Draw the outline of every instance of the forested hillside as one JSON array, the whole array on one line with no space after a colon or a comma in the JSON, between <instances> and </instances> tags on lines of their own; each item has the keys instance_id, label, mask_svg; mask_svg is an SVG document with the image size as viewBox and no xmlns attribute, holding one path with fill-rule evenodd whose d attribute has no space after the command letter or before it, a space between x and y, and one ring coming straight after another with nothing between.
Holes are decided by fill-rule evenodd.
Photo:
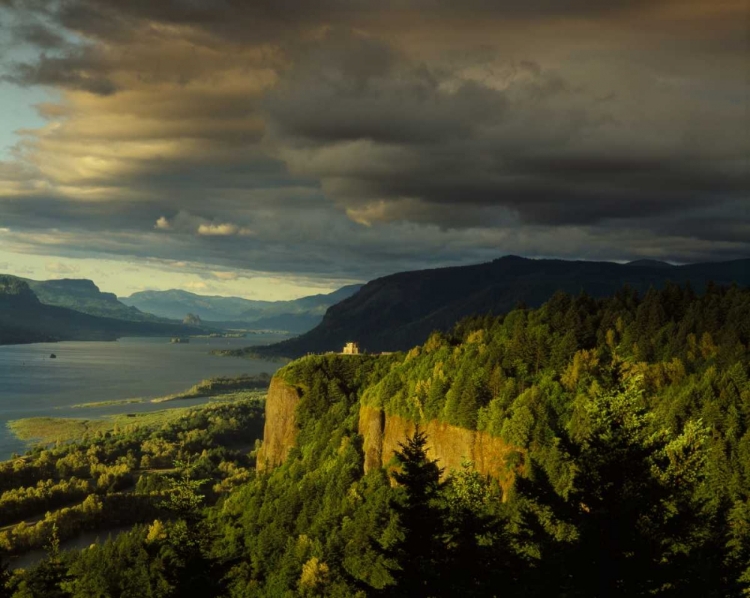
<instances>
[{"instance_id":1,"label":"forested hillside","mask_svg":"<svg viewBox=\"0 0 750 598\"><path fill-rule=\"evenodd\" d=\"M71 442L37 447L25 456L0 463L0 561L15 568L14 556L45 548L50 558L28 574L17 574L3 592L8 575L3 569L0 595L33 596L100 595L101 581L99 575L113 575L112 565L118 570L108 582L122 585L125 595L138 595L140 567L148 567L150 559L162 559L160 574L180 587L190 583L179 559L195 548L189 544L163 551L161 543L177 514L184 517L184 509L201 504L210 504L252 476L252 457L247 453L262 431L262 405L255 391L247 391L223 402L191 409L178 409L118 418L113 424L97 420L95 430ZM129 537L145 539L150 528L138 524L151 524L150 552L141 551L128 560L99 562L101 552L60 552L59 544L84 532L99 531L101 538L106 538L109 531L133 527ZM66 430L67 419L59 422L61 433ZM99 563L99 568L91 566L89 559ZM118 590L103 595L120 596ZM75 420L85 429L86 420Z\"/></svg>"},{"instance_id":2,"label":"forested hillside","mask_svg":"<svg viewBox=\"0 0 750 598\"><path fill-rule=\"evenodd\" d=\"M531 596L600 597L665 596L740 597L750 586L750 290L709 285L701 295L686 286L669 285L641 296L627 288L606 299L559 293L538 309L517 309L505 315L469 318L406 353L378 356L311 355L287 365L276 375L299 392L296 446L282 466L252 476L208 510L194 506L174 515L167 526L138 529L92 550L55 556L45 567L16 576L16 596L42 595L27 592L40 578L62 596L183 596L183 582L166 574L179 543L191 542L189 580L207 596ZM479 476L470 462L456 471L444 471L425 449L427 440L421 432L405 438L390 468L373 468L366 475L358 414L363 405L422 423L437 420L497 436L512 448L501 471L514 482L501 488L496 476Z\"/></svg>"},{"instance_id":3,"label":"forested hillside","mask_svg":"<svg viewBox=\"0 0 750 598\"><path fill-rule=\"evenodd\" d=\"M320 325L304 335L267 347L251 349L253 353L297 357L310 352L339 351L345 342L357 340L364 349L371 351L405 350L424 342L434 330L448 331L461 318L473 315L507 313L519 304L537 308L559 290L574 294L584 292L594 297L610 296L626 284L643 294L651 287L661 288L669 281L682 284L690 282L697 291L702 291L708 283L750 285L750 260L677 266L647 260L626 264L608 262L572 261L545 259L534 260L513 256L507 256L491 262L477 265L398 273L371 281L351 297L340 302L329 309Z\"/></svg>"}]
</instances>

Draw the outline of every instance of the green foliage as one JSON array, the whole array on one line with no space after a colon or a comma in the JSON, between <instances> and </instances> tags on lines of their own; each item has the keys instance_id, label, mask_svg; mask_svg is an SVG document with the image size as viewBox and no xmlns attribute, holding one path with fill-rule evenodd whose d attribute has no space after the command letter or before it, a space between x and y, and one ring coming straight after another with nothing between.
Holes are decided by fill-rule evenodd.
<instances>
[{"instance_id":1,"label":"green foliage","mask_svg":"<svg viewBox=\"0 0 750 598\"><path fill-rule=\"evenodd\" d=\"M199 505L190 503L190 492L200 487L200 492L209 504L250 478L253 461L241 448L262 435L262 403L253 399L180 410L170 410L170 418L144 421L137 418L123 420L127 425L85 436L75 443L59 444L51 448L37 447L24 457L0 463L0 526L0 552L19 553L43 546L55 527L63 540L74 537L84 530L106 529L149 520L162 513L165 496L173 498L176 516L184 517Z\"/></svg>"},{"instance_id":2,"label":"green foliage","mask_svg":"<svg viewBox=\"0 0 750 598\"><path fill-rule=\"evenodd\" d=\"M192 479L190 465L177 460L174 467L181 473L177 477L169 478L166 490L167 499L161 504L167 509L173 512L180 518L190 521L196 520L205 497L200 493L201 487L209 480L203 479Z\"/></svg>"},{"instance_id":3,"label":"green foliage","mask_svg":"<svg viewBox=\"0 0 750 598\"><path fill-rule=\"evenodd\" d=\"M391 490L383 471L362 476L361 440L356 432L359 396L364 388L390 368L391 358L359 357L346 360L336 356L310 356L283 368L278 375L298 386L303 395L297 413L300 424L299 448L292 451L286 463L268 475L259 476L229 496L209 518L218 538L214 546L214 558L224 564L230 596L282 596L313 595L356 596L362 587L383 588L392 583L389 558L380 550L382 542L392 531L394 515L388 507Z\"/></svg>"},{"instance_id":4,"label":"green foliage","mask_svg":"<svg viewBox=\"0 0 750 598\"><path fill-rule=\"evenodd\" d=\"M516 489L518 506L535 524L527 524L527 529L545 529L542 535L555 536L554 525L571 530L571 535L562 541L568 545L565 551L550 545L545 549L555 555L548 557L542 548L540 561L548 580L553 579L571 595L643 596L664 593L680 595L696 589L701 583L706 596L722 587L716 579L702 578L698 570L709 535L717 522L696 492L705 480L705 447L707 433L700 422L689 422L680 435L665 430L653 433L653 414L648 412L635 379L623 390L604 393L585 399L578 404L565 438L577 468L575 478L564 503L545 501L546 478L521 480ZM731 584L720 589L725 593ZM546 502L547 510L539 508Z\"/></svg>"},{"instance_id":5,"label":"green foliage","mask_svg":"<svg viewBox=\"0 0 750 598\"><path fill-rule=\"evenodd\" d=\"M271 377L267 372L254 375L248 375L246 374L234 377L220 377L203 380L186 391L153 399L150 402L158 403L189 398L235 396L238 391L259 390L267 390Z\"/></svg>"},{"instance_id":6,"label":"green foliage","mask_svg":"<svg viewBox=\"0 0 750 598\"><path fill-rule=\"evenodd\" d=\"M28 527L46 539L56 524L63 539L86 505L88 521L117 518L134 505L150 524L87 550L62 554L10 581L18 596L30 596L35 587L80 596L146 596L378 596L659 597L697 595L712 598L748 595L750 578L750 290L710 287L699 297L688 287L669 286L641 297L627 288L604 300L558 294L538 310L517 309L502 317L472 317L405 354L374 356L311 355L285 366L278 375L299 391L297 445L282 466L257 474L228 448L261 422L224 404L197 411L161 430L129 429L98 436L79 445L59 446L0 466L0 500L16 508L56 498L63 481L78 490L88 483L93 489L83 503ZM427 451L429 440L421 432L403 440L394 470L376 469L364 474L363 440L357 429L361 403L419 422L435 420L498 437L508 445L502 487L467 463L458 471L443 471ZM128 483L136 492L120 492Z\"/></svg>"},{"instance_id":7,"label":"green foliage","mask_svg":"<svg viewBox=\"0 0 750 598\"><path fill-rule=\"evenodd\" d=\"M399 565L395 578L397 595L408 596L435 595L440 592L440 573L445 549L443 545L445 513L444 508L439 499L442 487L440 481L442 471L435 460L428 459L426 452L427 439L424 433L417 430L413 436L400 445L395 457L399 467L392 475L400 490L391 501L391 506L398 517L400 538L390 552Z\"/></svg>"},{"instance_id":8,"label":"green foliage","mask_svg":"<svg viewBox=\"0 0 750 598\"><path fill-rule=\"evenodd\" d=\"M0 296L7 298L18 298L35 301L38 301L26 281L16 277L8 275L0 275Z\"/></svg>"}]
</instances>

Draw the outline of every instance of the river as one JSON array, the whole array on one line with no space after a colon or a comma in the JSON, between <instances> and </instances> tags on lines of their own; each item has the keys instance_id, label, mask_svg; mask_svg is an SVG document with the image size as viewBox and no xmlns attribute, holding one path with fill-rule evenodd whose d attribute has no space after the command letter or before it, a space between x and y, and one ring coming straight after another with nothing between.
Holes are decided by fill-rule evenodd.
<instances>
[{"instance_id":1,"label":"river","mask_svg":"<svg viewBox=\"0 0 750 598\"><path fill-rule=\"evenodd\" d=\"M210 355L212 350L267 344L287 338L279 335L259 334L240 338L199 338L184 344L171 344L168 338L126 338L113 342L94 342L76 341L0 346L0 460L10 458L12 453L24 453L27 446L11 434L6 424L11 420L37 416L94 418L117 413L134 413L203 403L206 399L194 399L155 404L148 402L80 409L71 406L83 403L139 398L149 399L185 390L203 379L219 376L235 376L241 374L273 373L280 366L276 362ZM49 358L54 352L56 359Z\"/></svg>"}]
</instances>

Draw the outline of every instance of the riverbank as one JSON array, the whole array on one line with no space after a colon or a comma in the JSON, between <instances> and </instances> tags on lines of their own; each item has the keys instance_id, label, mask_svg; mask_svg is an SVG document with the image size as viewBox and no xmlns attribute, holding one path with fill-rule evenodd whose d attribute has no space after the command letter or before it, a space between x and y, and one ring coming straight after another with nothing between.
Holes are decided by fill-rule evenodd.
<instances>
[{"instance_id":1,"label":"riverbank","mask_svg":"<svg viewBox=\"0 0 750 598\"><path fill-rule=\"evenodd\" d=\"M170 345L167 338L129 338L107 343L72 341L0 347L0 379L3 385L0 401L0 459L9 457L14 453L23 453L28 447L6 427L7 421L37 417L98 419L125 412L140 413L161 410L168 406L151 400L177 395L183 397L188 389L206 379L276 372L279 364L257 360L233 360L210 355L211 350L239 348L253 341L266 344L279 337L255 337L251 339L196 339L185 345ZM210 401L200 394L192 394L180 401L179 406L195 406ZM49 359L50 353L56 353L57 359Z\"/></svg>"},{"instance_id":2,"label":"riverbank","mask_svg":"<svg viewBox=\"0 0 750 598\"><path fill-rule=\"evenodd\" d=\"M7 423L9 430L20 440L26 443L48 445L59 442L63 443L113 431L131 425L145 426L151 428L165 425L183 416L191 407L171 407L162 410L142 413L118 413L98 418L77 418L44 416L12 420ZM245 399L263 400L271 378L266 372L256 375L246 375L235 377L223 377L204 380L184 392L151 399L150 403L162 403L181 400L204 398L213 401L231 401ZM77 409L110 406L122 406L141 403L145 400L140 398L115 401L104 401L72 405Z\"/></svg>"}]
</instances>

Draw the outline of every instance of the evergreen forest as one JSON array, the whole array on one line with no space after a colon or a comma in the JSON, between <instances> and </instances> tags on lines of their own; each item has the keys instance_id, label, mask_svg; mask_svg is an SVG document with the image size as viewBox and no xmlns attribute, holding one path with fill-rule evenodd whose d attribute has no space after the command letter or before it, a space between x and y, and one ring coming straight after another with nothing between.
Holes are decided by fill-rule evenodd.
<instances>
[{"instance_id":1,"label":"evergreen forest","mask_svg":"<svg viewBox=\"0 0 750 598\"><path fill-rule=\"evenodd\" d=\"M77 505L0 533L4 564L1 595L18 597L140 597L448 596L604 598L694 596L720 598L750 595L750 290L710 285L699 294L688 285L671 284L640 294L626 286L608 298L558 293L536 310L520 305L506 314L469 317L407 352L379 355L308 355L285 366L275 376L298 392L296 443L281 466L257 471L253 468L261 422L260 403L249 401L196 410L164 428L123 430L55 447L39 447L22 458L0 464L0 526L64 504ZM429 421L496 438L506 448L501 469L488 476L467 458L461 467L448 469L430 449ZM415 432L404 436L389 463L365 470L364 440L358 425L363 405L415 423ZM60 542L82 527L107 529L114 522L128 530L82 550L61 550ZM34 567L13 570L11 557L23 545L46 548L47 557Z\"/></svg>"}]
</instances>

